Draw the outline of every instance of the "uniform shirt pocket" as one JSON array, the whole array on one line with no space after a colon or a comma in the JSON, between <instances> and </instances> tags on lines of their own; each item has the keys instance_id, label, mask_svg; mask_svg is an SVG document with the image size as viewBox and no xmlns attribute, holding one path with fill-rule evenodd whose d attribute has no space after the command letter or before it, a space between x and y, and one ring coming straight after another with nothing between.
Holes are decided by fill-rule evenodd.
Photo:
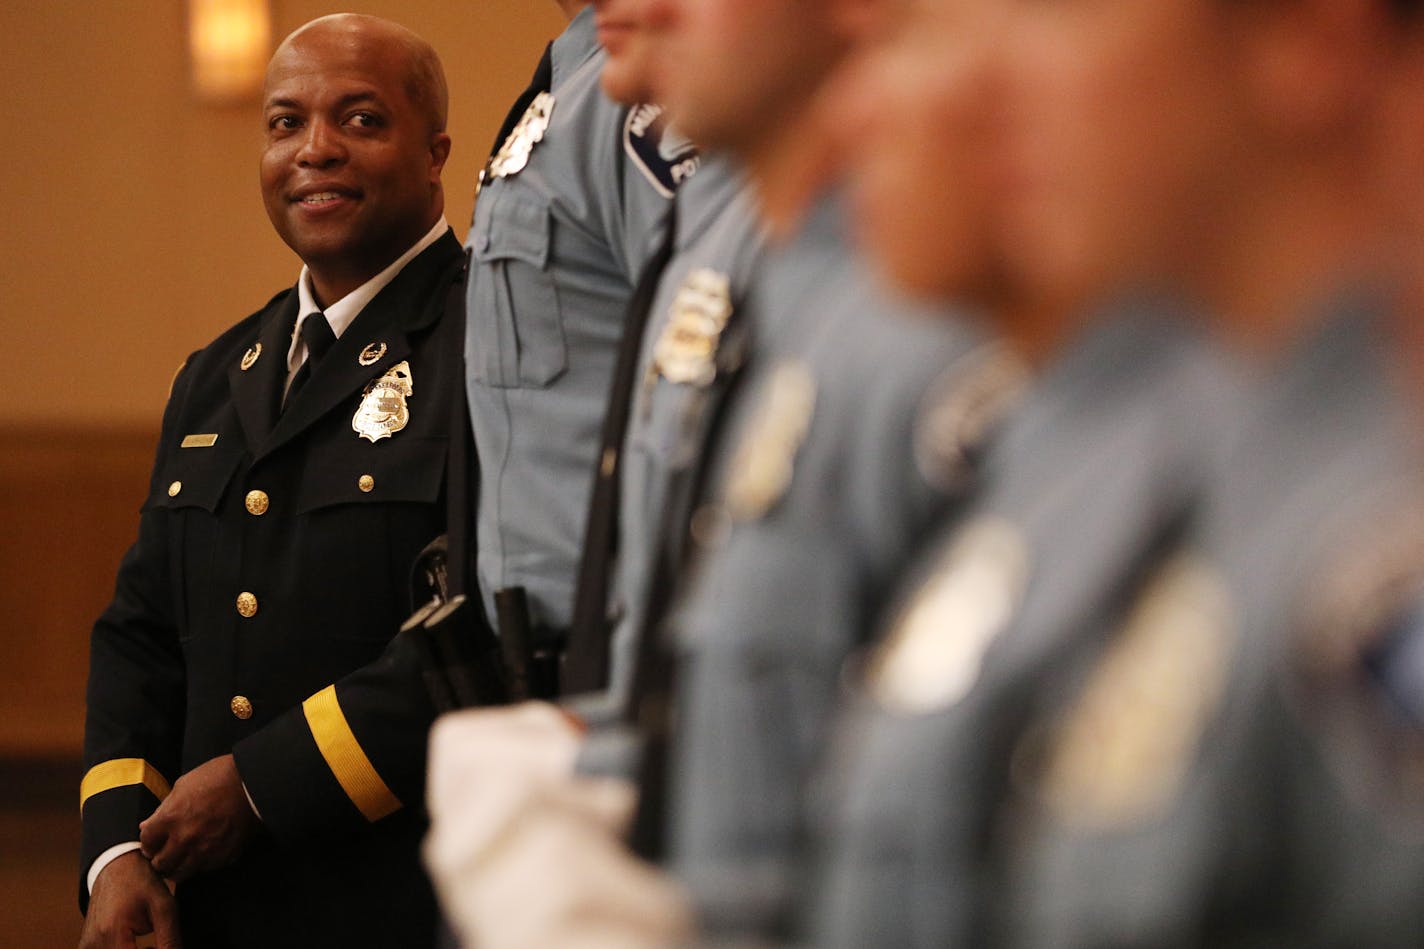
<instances>
[{"instance_id":1,"label":"uniform shirt pocket","mask_svg":"<svg viewBox=\"0 0 1424 949\"><path fill-rule=\"evenodd\" d=\"M630 443L637 450L656 460L663 468L679 471L691 468L698 459L702 445L710 393L707 388L671 382L659 375L646 382L633 402L634 419L630 434Z\"/></svg>"},{"instance_id":2,"label":"uniform shirt pocket","mask_svg":"<svg viewBox=\"0 0 1424 949\"><path fill-rule=\"evenodd\" d=\"M234 474L243 455L242 447L227 448L219 447L220 443L214 447L178 449L163 462L156 487L143 507L144 512L154 509L180 510L186 508L196 508L214 514Z\"/></svg>"},{"instance_id":3,"label":"uniform shirt pocket","mask_svg":"<svg viewBox=\"0 0 1424 949\"><path fill-rule=\"evenodd\" d=\"M470 276L469 371L475 381L498 388L541 388L553 383L567 368L567 348L558 292L550 269L551 213L544 199L516 190L501 191L487 196L492 209L472 241L473 269Z\"/></svg>"},{"instance_id":4,"label":"uniform shirt pocket","mask_svg":"<svg viewBox=\"0 0 1424 949\"><path fill-rule=\"evenodd\" d=\"M388 640L411 610L410 569L418 553L445 528L444 485L448 439L435 437L403 437L399 434L374 445L356 439L309 457L297 496L296 519L290 539L295 561L304 576L300 626L330 641L341 640L380 644ZM375 653L358 651L347 655L353 668L373 658Z\"/></svg>"},{"instance_id":5,"label":"uniform shirt pocket","mask_svg":"<svg viewBox=\"0 0 1424 949\"><path fill-rule=\"evenodd\" d=\"M365 505L399 503L433 504L439 497L444 478L447 441L444 437L407 438L398 442L399 434L390 441L373 445L354 439L341 450L328 450L310 461L304 471L296 511L299 516L333 506L351 504Z\"/></svg>"},{"instance_id":6,"label":"uniform shirt pocket","mask_svg":"<svg viewBox=\"0 0 1424 949\"><path fill-rule=\"evenodd\" d=\"M234 481L245 451L239 443L227 448L220 439L214 447L178 449L163 461L156 487L144 507L145 516L160 514L166 518L169 539L167 568L170 574L180 641L188 641L196 631L190 611L194 604L209 602L214 594L219 554L227 537L220 509Z\"/></svg>"}]
</instances>

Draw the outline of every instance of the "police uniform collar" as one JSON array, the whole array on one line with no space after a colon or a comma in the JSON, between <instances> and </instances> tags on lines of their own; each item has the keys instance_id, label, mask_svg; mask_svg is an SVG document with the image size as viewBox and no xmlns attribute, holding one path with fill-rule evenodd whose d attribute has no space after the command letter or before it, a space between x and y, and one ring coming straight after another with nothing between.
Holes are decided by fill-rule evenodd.
<instances>
[{"instance_id":1,"label":"police uniform collar","mask_svg":"<svg viewBox=\"0 0 1424 949\"><path fill-rule=\"evenodd\" d=\"M840 188L830 188L820 193L804 210L787 245L821 250L832 249L839 253L844 253L847 247L850 230L846 196Z\"/></svg>"},{"instance_id":2,"label":"police uniform collar","mask_svg":"<svg viewBox=\"0 0 1424 949\"><path fill-rule=\"evenodd\" d=\"M1282 369L1280 396L1287 404L1315 403L1321 398L1319 387L1322 381L1337 381L1354 386L1366 381L1387 384L1391 381L1382 369L1390 363L1392 350L1387 327L1389 309L1387 293L1380 288L1366 284L1353 284L1330 294L1312 308L1314 316L1305 323L1308 328L1287 351Z\"/></svg>"},{"instance_id":3,"label":"police uniform collar","mask_svg":"<svg viewBox=\"0 0 1424 949\"><path fill-rule=\"evenodd\" d=\"M448 223L442 215L426 234L383 270L349 293L323 307L316 301L309 268L303 265L296 287L299 301L298 313L287 354L288 371L294 371L301 338L300 333L302 321L316 313L324 314L335 338L340 339L346 330L365 307L412 260L450 229Z\"/></svg>"},{"instance_id":4,"label":"police uniform collar","mask_svg":"<svg viewBox=\"0 0 1424 949\"><path fill-rule=\"evenodd\" d=\"M589 4L575 16L561 35L553 41L551 56L552 75L551 89L557 89L576 70L602 49L598 44L593 5Z\"/></svg>"},{"instance_id":5,"label":"police uniform collar","mask_svg":"<svg viewBox=\"0 0 1424 949\"><path fill-rule=\"evenodd\" d=\"M754 215L755 209L750 204L749 184L738 166L725 155L705 156L697 173L689 178L679 189L676 199L678 210L676 221L677 233L674 246L680 253L688 248L735 202L742 202L745 213Z\"/></svg>"},{"instance_id":6,"label":"police uniform collar","mask_svg":"<svg viewBox=\"0 0 1424 949\"><path fill-rule=\"evenodd\" d=\"M440 285L454 277L464 251L449 228L405 266L357 315L344 335L330 348L299 397L277 418L277 401L286 367L281 359L270 360L263 374L255 377L254 372L230 374L235 400L255 461L273 452L409 355L411 347L407 334L423 330L439 320L447 297ZM296 315L299 294L289 293L280 307L265 314L261 336L276 340L275 352L281 352L288 324ZM385 345L374 362L360 357L372 342Z\"/></svg>"},{"instance_id":7,"label":"police uniform collar","mask_svg":"<svg viewBox=\"0 0 1424 949\"><path fill-rule=\"evenodd\" d=\"M1048 436L1067 418L1094 409L1086 400L1109 407L1140 387L1159 384L1165 368L1189 349L1203 345L1184 319L1182 306L1160 296L1133 294L1099 307L1074 334L1062 352L1045 367L1035 384L1035 392L1006 430L1003 442L1030 444Z\"/></svg>"}]
</instances>

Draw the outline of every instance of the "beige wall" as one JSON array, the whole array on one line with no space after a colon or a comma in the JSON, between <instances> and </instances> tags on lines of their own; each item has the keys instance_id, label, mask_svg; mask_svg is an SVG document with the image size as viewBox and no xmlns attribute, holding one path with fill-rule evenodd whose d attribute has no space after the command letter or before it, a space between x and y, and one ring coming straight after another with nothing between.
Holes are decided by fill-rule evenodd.
<instances>
[{"instance_id":1,"label":"beige wall","mask_svg":"<svg viewBox=\"0 0 1424 949\"><path fill-rule=\"evenodd\" d=\"M0 360L9 375L0 426L156 426L169 380L182 358L294 280L299 264L271 230L259 200L255 176L260 130L256 104L217 108L194 102L187 85L183 0L6 0L0 7L0 124L7 132L0 157ZM470 214L473 179L509 102L526 83L544 43L562 28L562 16L551 0L417 0L320 3L315 0L273 0L277 37L315 16L346 9L391 16L430 39L441 53L451 82L454 149L446 174L447 216L462 237Z\"/></svg>"}]
</instances>

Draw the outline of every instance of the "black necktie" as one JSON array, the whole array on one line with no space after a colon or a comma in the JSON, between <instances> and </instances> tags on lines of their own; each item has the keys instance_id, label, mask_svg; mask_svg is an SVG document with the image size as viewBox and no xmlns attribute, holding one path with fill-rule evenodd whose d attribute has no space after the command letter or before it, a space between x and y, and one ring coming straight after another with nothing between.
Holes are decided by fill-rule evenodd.
<instances>
[{"instance_id":1,"label":"black necktie","mask_svg":"<svg viewBox=\"0 0 1424 949\"><path fill-rule=\"evenodd\" d=\"M491 151L491 155L497 153L538 94L550 91L552 80L552 67L551 58L552 42L545 50L528 87L516 100L505 118Z\"/></svg>"},{"instance_id":2,"label":"black necktie","mask_svg":"<svg viewBox=\"0 0 1424 949\"><path fill-rule=\"evenodd\" d=\"M324 314L319 310L306 316L302 323L300 332L307 349L307 358L298 369L288 389L284 407L289 404L309 379L317 363L336 342L336 338Z\"/></svg>"},{"instance_id":3,"label":"black necktie","mask_svg":"<svg viewBox=\"0 0 1424 949\"><path fill-rule=\"evenodd\" d=\"M644 335L661 278L674 250L676 234L676 202L669 206L662 243L644 269L629 304L603 425L598 463L588 514L575 596L574 611L561 684L564 694L578 694L602 689L608 685L609 655L607 603L612 564L617 556L621 461L637 376L637 369ZM646 627L641 634L652 635Z\"/></svg>"}]
</instances>

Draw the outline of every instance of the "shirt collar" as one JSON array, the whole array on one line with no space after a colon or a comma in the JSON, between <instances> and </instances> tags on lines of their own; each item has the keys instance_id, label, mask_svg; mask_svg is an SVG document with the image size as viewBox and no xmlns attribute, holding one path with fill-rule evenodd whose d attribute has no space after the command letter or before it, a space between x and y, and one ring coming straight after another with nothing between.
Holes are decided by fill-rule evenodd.
<instances>
[{"instance_id":1,"label":"shirt collar","mask_svg":"<svg viewBox=\"0 0 1424 949\"><path fill-rule=\"evenodd\" d=\"M288 354L289 370L295 368L305 356L305 345L300 334L303 319L314 313L323 312L335 337L339 339L368 303L412 260L442 236L450 228L443 215L424 236L386 268L362 285L323 309L317 304L311 284L309 268L303 265L297 284L299 310Z\"/></svg>"},{"instance_id":2,"label":"shirt collar","mask_svg":"<svg viewBox=\"0 0 1424 949\"><path fill-rule=\"evenodd\" d=\"M560 87L569 74L576 70L601 48L598 44L593 5L589 4L575 16L561 35L554 40L551 53L551 90Z\"/></svg>"}]
</instances>

